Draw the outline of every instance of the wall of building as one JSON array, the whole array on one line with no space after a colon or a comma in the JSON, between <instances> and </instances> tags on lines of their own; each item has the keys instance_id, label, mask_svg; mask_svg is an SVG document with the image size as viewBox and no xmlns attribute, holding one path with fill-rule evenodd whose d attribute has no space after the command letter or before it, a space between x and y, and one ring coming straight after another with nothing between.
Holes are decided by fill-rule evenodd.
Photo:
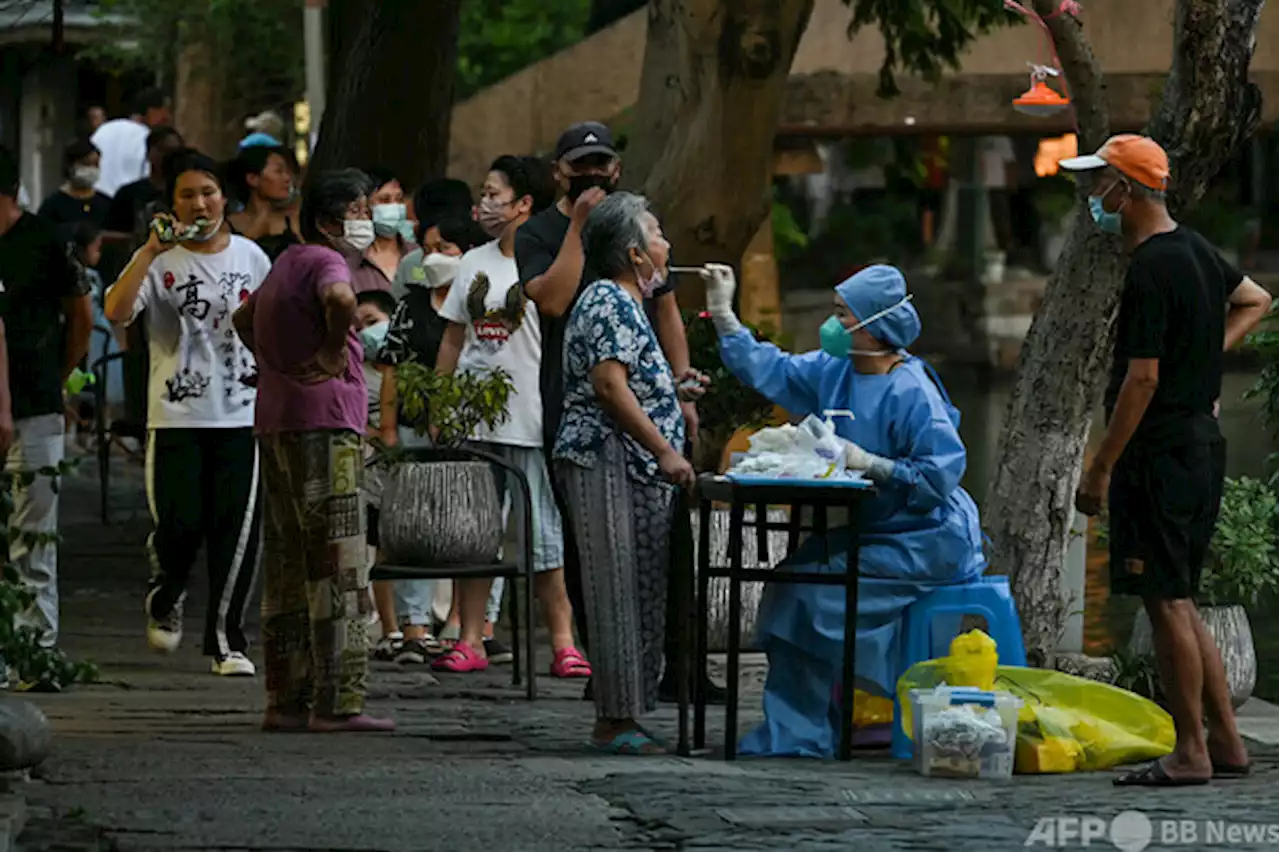
<instances>
[{"instance_id":1,"label":"wall of building","mask_svg":"<svg viewBox=\"0 0 1280 852\"><path fill-rule=\"evenodd\" d=\"M1024 127L1056 132L1067 129L1066 118L1055 123L1019 116L1007 104L1027 87L1026 61L1046 61L1046 47L1039 29L1029 26L1002 28L983 37L964 55L961 72L948 72L936 87L905 74L898 80L904 95L889 101L875 98L876 76L885 52L880 34L872 28L848 38L849 9L843 0L818 0L793 64L791 85L783 121L783 132L869 133L916 132L942 126L954 132L1015 132ZM450 173L466 180L478 179L495 156L502 152L547 150L561 129L578 120L615 118L634 105L638 94L647 23L643 9L575 46L530 67L458 105L452 117ZM1170 65L1174 0L1089 2L1080 18L1108 77L1108 97L1119 126L1142 126ZM1264 7L1253 65L1256 82L1262 85L1267 120L1277 120L1280 14L1272 2Z\"/></svg>"}]
</instances>

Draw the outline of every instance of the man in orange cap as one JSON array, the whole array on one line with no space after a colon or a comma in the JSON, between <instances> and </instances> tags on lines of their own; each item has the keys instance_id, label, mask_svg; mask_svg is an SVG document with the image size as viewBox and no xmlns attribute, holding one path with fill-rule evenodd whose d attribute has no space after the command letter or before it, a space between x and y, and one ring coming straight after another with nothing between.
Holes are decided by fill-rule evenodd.
<instances>
[{"instance_id":1,"label":"man in orange cap","mask_svg":"<svg viewBox=\"0 0 1280 852\"><path fill-rule=\"evenodd\" d=\"M1121 235L1130 258L1120 310L1111 379L1105 397L1108 430L1078 489L1076 508L1094 516L1109 502L1112 593L1139 595L1150 618L1160 672L1178 738L1173 754L1114 780L1123 786L1183 786L1246 773L1250 762L1236 725L1221 657L1193 602L1220 506L1226 449L1216 418L1224 351L1238 344L1270 308L1270 294L1232 266L1202 236L1172 219L1164 203L1169 174L1168 155L1154 140L1140 135L1113 136L1094 154L1061 161L1063 169L1087 173L1092 218L1102 230Z\"/></svg>"}]
</instances>

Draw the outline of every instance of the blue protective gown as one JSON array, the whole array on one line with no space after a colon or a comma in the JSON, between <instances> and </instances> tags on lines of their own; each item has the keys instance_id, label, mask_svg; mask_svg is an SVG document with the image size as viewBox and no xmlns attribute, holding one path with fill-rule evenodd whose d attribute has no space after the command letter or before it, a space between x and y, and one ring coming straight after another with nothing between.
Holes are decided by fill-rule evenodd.
<instances>
[{"instance_id":1,"label":"blue protective gown","mask_svg":"<svg viewBox=\"0 0 1280 852\"><path fill-rule=\"evenodd\" d=\"M924 361L909 354L903 364L886 375L859 374L850 359L838 359L820 351L793 356L743 330L720 339L722 361L733 374L794 415L821 414L825 409L848 409L855 419L835 418L837 434L872 453L895 462L892 479L877 486L878 494L864 505L859 530L859 609L856 620L858 688L890 696L898 676L900 618L905 607L937 585L968 581L981 575L986 566L976 503L959 485L966 467L966 451L958 433L959 414ZM844 590L838 586L770 584L761 605L759 640L771 663L764 694L765 723L742 739L742 754L832 756L839 731L838 682L843 652ZM811 537L780 569L844 572L848 528L830 533L827 541Z\"/></svg>"}]
</instances>

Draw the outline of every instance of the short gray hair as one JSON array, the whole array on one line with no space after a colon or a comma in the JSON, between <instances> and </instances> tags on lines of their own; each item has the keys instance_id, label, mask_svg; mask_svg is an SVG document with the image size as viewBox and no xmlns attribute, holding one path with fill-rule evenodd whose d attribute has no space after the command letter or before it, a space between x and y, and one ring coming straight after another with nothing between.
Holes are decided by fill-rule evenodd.
<instances>
[{"instance_id":1,"label":"short gray hair","mask_svg":"<svg viewBox=\"0 0 1280 852\"><path fill-rule=\"evenodd\" d=\"M633 263L628 252L631 247L645 251L648 239L642 220L643 214L650 212L648 202L643 196L627 192L616 192L609 195L593 209L584 228L582 237L585 265L600 277L613 279L621 274L632 272Z\"/></svg>"}]
</instances>

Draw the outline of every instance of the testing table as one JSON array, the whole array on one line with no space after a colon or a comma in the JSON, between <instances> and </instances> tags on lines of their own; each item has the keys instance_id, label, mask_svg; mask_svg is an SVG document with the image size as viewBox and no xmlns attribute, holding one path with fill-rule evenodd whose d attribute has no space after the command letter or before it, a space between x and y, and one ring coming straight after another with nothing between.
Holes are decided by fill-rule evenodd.
<instances>
[{"instance_id":1,"label":"testing table","mask_svg":"<svg viewBox=\"0 0 1280 852\"><path fill-rule=\"evenodd\" d=\"M683 638L678 672L679 686L679 755L689 755L688 710L691 680L694 709L694 748L705 748L706 720L705 674L708 654L708 602L711 577L725 577L729 582L725 743L725 760L736 758L743 582L792 583L845 586L846 618L841 685L841 726L838 756L843 760L851 759L859 545L857 526L862 503L876 493L866 480L756 480L703 474L698 480L696 494L700 519L696 576L682 577L676 591ZM847 550L847 573L795 572L743 567L743 526L755 527L760 562L768 562L768 532L781 530L788 533L787 556L794 553L803 531L825 536L828 529L828 509L845 508L852 529ZM711 514L717 503L727 506L730 516L727 565L712 565L710 542ZM786 524L768 521L768 507L789 506L792 512ZM804 524L803 508L812 508L813 523ZM754 520L745 521L745 508L754 506Z\"/></svg>"}]
</instances>

